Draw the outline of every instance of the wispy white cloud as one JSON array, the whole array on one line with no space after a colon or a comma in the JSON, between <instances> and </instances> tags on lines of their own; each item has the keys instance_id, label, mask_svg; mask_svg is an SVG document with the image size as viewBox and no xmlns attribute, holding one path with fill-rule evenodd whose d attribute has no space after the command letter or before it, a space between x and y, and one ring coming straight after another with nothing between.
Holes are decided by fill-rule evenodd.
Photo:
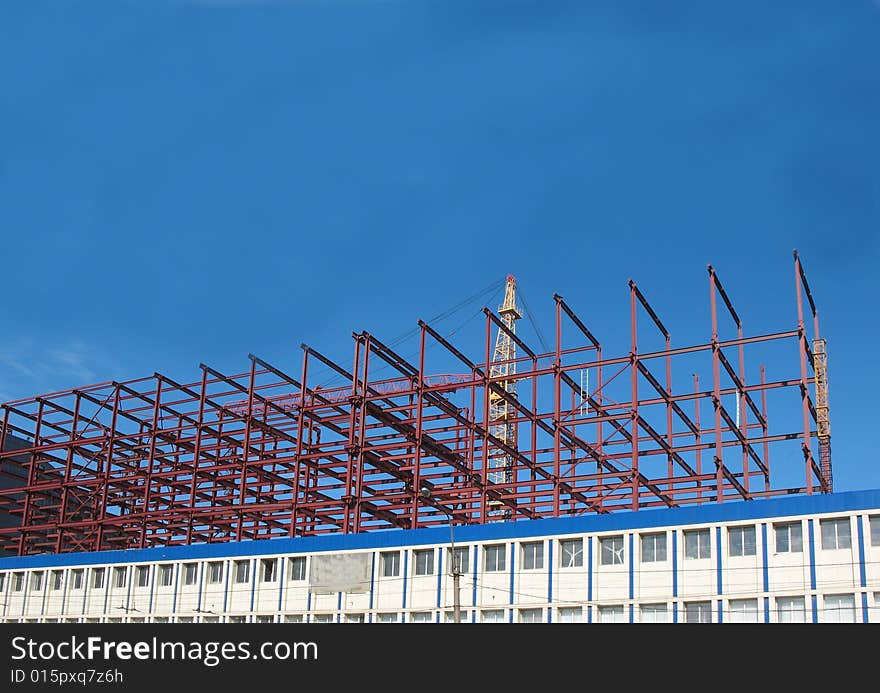
<instances>
[{"instance_id":1,"label":"wispy white cloud","mask_svg":"<svg viewBox=\"0 0 880 693\"><path fill-rule=\"evenodd\" d=\"M48 344L31 340L21 340L0 346L0 401L6 401L23 393L32 394L77 385L89 384L98 379L97 368L105 362L93 348L81 341L52 342ZM18 389L22 392L14 394Z\"/></svg>"}]
</instances>

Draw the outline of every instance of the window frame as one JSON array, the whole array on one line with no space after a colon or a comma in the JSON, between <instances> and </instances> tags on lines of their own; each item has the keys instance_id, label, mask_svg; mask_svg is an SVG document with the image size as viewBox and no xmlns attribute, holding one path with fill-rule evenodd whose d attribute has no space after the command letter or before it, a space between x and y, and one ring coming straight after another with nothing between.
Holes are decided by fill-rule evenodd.
<instances>
[{"instance_id":1,"label":"window frame","mask_svg":"<svg viewBox=\"0 0 880 693\"><path fill-rule=\"evenodd\" d=\"M380 553L380 577L387 578L395 578L400 576L400 551L386 551Z\"/></svg>"},{"instance_id":2,"label":"window frame","mask_svg":"<svg viewBox=\"0 0 880 693\"><path fill-rule=\"evenodd\" d=\"M683 530L684 560L702 560L711 559L712 555L712 533L710 528L701 528L697 529ZM697 555L693 556L689 555L689 539L696 538L696 544L695 546ZM701 540L705 537L707 538L705 542ZM703 548L707 553L703 554Z\"/></svg>"},{"instance_id":3,"label":"window frame","mask_svg":"<svg viewBox=\"0 0 880 693\"><path fill-rule=\"evenodd\" d=\"M208 584L219 584L223 582L224 570L224 561L212 561L207 563L207 580ZM215 570L219 571L215 577Z\"/></svg>"},{"instance_id":4,"label":"window frame","mask_svg":"<svg viewBox=\"0 0 880 693\"><path fill-rule=\"evenodd\" d=\"M101 567L102 568L92 568L90 572L91 572L91 583L92 589L103 589L105 585L105 568Z\"/></svg>"},{"instance_id":5,"label":"window frame","mask_svg":"<svg viewBox=\"0 0 880 693\"><path fill-rule=\"evenodd\" d=\"M483 546L483 568L484 572L506 572L506 559L507 547L505 543L499 544L489 544Z\"/></svg>"},{"instance_id":6,"label":"window frame","mask_svg":"<svg viewBox=\"0 0 880 693\"><path fill-rule=\"evenodd\" d=\"M728 542L728 557L749 557L757 555L757 534L755 525L736 525L727 528ZM739 541L739 547L734 546L735 541ZM752 543L749 545L749 539Z\"/></svg>"},{"instance_id":7,"label":"window frame","mask_svg":"<svg viewBox=\"0 0 880 693\"><path fill-rule=\"evenodd\" d=\"M198 567L198 563L186 563L183 567L184 578L183 583L186 586L197 585L199 572Z\"/></svg>"},{"instance_id":8,"label":"window frame","mask_svg":"<svg viewBox=\"0 0 880 693\"><path fill-rule=\"evenodd\" d=\"M640 562L645 563L660 563L668 561L667 543L667 532L653 532L649 533L640 534ZM658 551L658 540L662 540L660 544L662 550ZM650 552L645 552L648 545L651 547ZM662 558L656 556L662 552ZM649 556L645 554L651 553Z\"/></svg>"},{"instance_id":9,"label":"window frame","mask_svg":"<svg viewBox=\"0 0 880 693\"><path fill-rule=\"evenodd\" d=\"M822 550L847 550L852 548L852 531L851 520L849 516L844 517L826 518L819 520L820 536L820 544ZM825 540L829 538L830 533L826 533L826 527L834 527L834 546L827 546ZM840 528L845 526L846 530L845 536L841 534Z\"/></svg>"},{"instance_id":10,"label":"window frame","mask_svg":"<svg viewBox=\"0 0 880 693\"><path fill-rule=\"evenodd\" d=\"M774 553L778 554L791 553L803 553L803 527L801 521L792 521L788 522L773 523L774 537ZM784 548L780 548L780 536L785 536ZM795 542L793 536L794 534L793 529L797 529ZM798 548L793 548L796 544Z\"/></svg>"},{"instance_id":11,"label":"window frame","mask_svg":"<svg viewBox=\"0 0 880 693\"><path fill-rule=\"evenodd\" d=\"M413 551L413 574L416 576L431 576L435 574L434 564L435 562L435 549L417 549Z\"/></svg>"},{"instance_id":12,"label":"window frame","mask_svg":"<svg viewBox=\"0 0 880 693\"><path fill-rule=\"evenodd\" d=\"M150 566L142 565L140 566L136 566L136 587L140 588L149 587L150 581Z\"/></svg>"},{"instance_id":13,"label":"window frame","mask_svg":"<svg viewBox=\"0 0 880 693\"><path fill-rule=\"evenodd\" d=\"M233 563L234 568L233 575L233 583L238 585L245 584L249 584L251 580L251 560L238 560Z\"/></svg>"},{"instance_id":14,"label":"window frame","mask_svg":"<svg viewBox=\"0 0 880 693\"><path fill-rule=\"evenodd\" d=\"M531 542L524 542L520 543L521 562L521 570L543 570L544 566L544 541L533 541Z\"/></svg>"},{"instance_id":15,"label":"window frame","mask_svg":"<svg viewBox=\"0 0 880 693\"><path fill-rule=\"evenodd\" d=\"M584 542L582 537L575 539L560 539L559 542L560 569L569 569L583 567L584 559ZM574 550L567 550L567 547L574 547ZM569 561L565 560L568 555Z\"/></svg>"},{"instance_id":16,"label":"window frame","mask_svg":"<svg viewBox=\"0 0 880 693\"><path fill-rule=\"evenodd\" d=\"M684 602L685 623L713 623L712 604L711 600L700 600ZM690 609L695 607L698 611L698 619L692 622Z\"/></svg>"},{"instance_id":17,"label":"window frame","mask_svg":"<svg viewBox=\"0 0 880 693\"><path fill-rule=\"evenodd\" d=\"M623 534L617 535L599 537L599 565L625 565L625 538ZM619 550L616 545L618 539L620 543ZM610 556L610 560L606 559Z\"/></svg>"},{"instance_id":18,"label":"window frame","mask_svg":"<svg viewBox=\"0 0 880 693\"><path fill-rule=\"evenodd\" d=\"M260 561L260 583L272 583L277 582L278 574L278 562L277 558L262 558Z\"/></svg>"},{"instance_id":19,"label":"window frame","mask_svg":"<svg viewBox=\"0 0 880 693\"><path fill-rule=\"evenodd\" d=\"M162 564L158 566L158 587L173 587L174 579L174 564Z\"/></svg>"},{"instance_id":20,"label":"window frame","mask_svg":"<svg viewBox=\"0 0 880 693\"><path fill-rule=\"evenodd\" d=\"M307 558L304 556L295 556L289 558L289 572L288 581L298 582L305 581L307 576Z\"/></svg>"}]
</instances>

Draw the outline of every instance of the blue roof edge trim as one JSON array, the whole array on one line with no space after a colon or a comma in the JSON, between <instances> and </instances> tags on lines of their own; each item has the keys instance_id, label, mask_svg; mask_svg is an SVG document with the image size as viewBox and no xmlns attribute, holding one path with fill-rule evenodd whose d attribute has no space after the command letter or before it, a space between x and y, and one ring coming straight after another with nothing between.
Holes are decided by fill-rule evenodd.
<instances>
[{"instance_id":1,"label":"blue roof edge trim","mask_svg":"<svg viewBox=\"0 0 880 693\"><path fill-rule=\"evenodd\" d=\"M455 540L463 543L557 535L641 529L668 526L677 526L872 509L880 509L880 489L813 495L796 495L749 501L740 501L621 512L474 525L456 525ZM246 557L263 555L296 554L365 549L397 548L427 544L447 544L449 539L449 526L445 525L431 528L382 530L353 534L331 534L292 538L278 538L237 542L167 546L136 549L4 557L0 559L0 570L90 565Z\"/></svg>"}]
</instances>

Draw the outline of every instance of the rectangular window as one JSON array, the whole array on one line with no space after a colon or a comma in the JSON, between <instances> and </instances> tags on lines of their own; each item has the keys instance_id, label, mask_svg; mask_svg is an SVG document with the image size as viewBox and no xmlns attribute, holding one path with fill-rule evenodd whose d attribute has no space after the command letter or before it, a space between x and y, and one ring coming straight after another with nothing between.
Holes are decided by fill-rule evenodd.
<instances>
[{"instance_id":1,"label":"rectangular window","mask_svg":"<svg viewBox=\"0 0 880 693\"><path fill-rule=\"evenodd\" d=\"M609 605L607 606L600 606L598 610L599 623L621 623L626 622L624 607L623 605Z\"/></svg>"},{"instance_id":2,"label":"rectangular window","mask_svg":"<svg viewBox=\"0 0 880 693\"><path fill-rule=\"evenodd\" d=\"M261 565L261 581L265 583L270 582L276 582L277 562L273 557L272 559L262 559L260 563Z\"/></svg>"},{"instance_id":3,"label":"rectangular window","mask_svg":"<svg viewBox=\"0 0 880 693\"><path fill-rule=\"evenodd\" d=\"M255 623L274 623L274 616L270 615L255 615Z\"/></svg>"},{"instance_id":4,"label":"rectangular window","mask_svg":"<svg viewBox=\"0 0 880 693\"><path fill-rule=\"evenodd\" d=\"M641 535L641 562L662 562L667 560L666 541L666 533L649 534Z\"/></svg>"},{"instance_id":5,"label":"rectangular window","mask_svg":"<svg viewBox=\"0 0 880 693\"><path fill-rule=\"evenodd\" d=\"M31 573L31 578L30 583L31 587L31 591L38 591L42 589L43 583L43 575L45 574L41 571Z\"/></svg>"},{"instance_id":6,"label":"rectangular window","mask_svg":"<svg viewBox=\"0 0 880 693\"><path fill-rule=\"evenodd\" d=\"M870 540L871 546L880 546L880 516L872 516L869 518L870 532Z\"/></svg>"},{"instance_id":7,"label":"rectangular window","mask_svg":"<svg viewBox=\"0 0 880 693\"><path fill-rule=\"evenodd\" d=\"M826 595L824 599L825 615L824 621L829 622L852 623L856 622L856 617L854 595L850 594L842 594L840 595Z\"/></svg>"},{"instance_id":8,"label":"rectangular window","mask_svg":"<svg viewBox=\"0 0 880 693\"><path fill-rule=\"evenodd\" d=\"M543 609L519 609L519 623L543 623Z\"/></svg>"},{"instance_id":9,"label":"rectangular window","mask_svg":"<svg viewBox=\"0 0 880 693\"><path fill-rule=\"evenodd\" d=\"M687 623L711 623L711 602L707 601L701 602L691 602L685 603L685 615Z\"/></svg>"},{"instance_id":10,"label":"rectangular window","mask_svg":"<svg viewBox=\"0 0 880 693\"><path fill-rule=\"evenodd\" d=\"M455 623L455 618L454 611L446 611L444 614L444 622L449 623ZM461 610L460 615L460 623L470 623L469 612L465 610Z\"/></svg>"},{"instance_id":11,"label":"rectangular window","mask_svg":"<svg viewBox=\"0 0 880 693\"><path fill-rule=\"evenodd\" d=\"M169 564L159 566L159 586L171 586L173 579L173 565Z\"/></svg>"},{"instance_id":12,"label":"rectangular window","mask_svg":"<svg viewBox=\"0 0 880 693\"><path fill-rule=\"evenodd\" d=\"M5 580L6 574L4 573L0 573L0 591L1 593L4 589L5 585Z\"/></svg>"},{"instance_id":13,"label":"rectangular window","mask_svg":"<svg viewBox=\"0 0 880 693\"><path fill-rule=\"evenodd\" d=\"M291 615L284 615L284 623L303 623L303 616L300 614L293 614Z\"/></svg>"},{"instance_id":14,"label":"rectangular window","mask_svg":"<svg viewBox=\"0 0 880 693\"><path fill-rule=\"evenodd\" d=\"M365 617L363 613L355 613L353 614L345 614L344 619L346 623L365 623Z\"/></svg>"},{"instance_id":15,"label":"rectangular window","mask_svg":"<svg viewBox=\"0 0 880 693\"><path fill-rule=\"evenodd\" d=\"M92 588L102 588L104 584L104 574L105 572L103 568L99 568L95 569L92 569Z\"/></svg>"},{"instance_id":16,"label":"rectangular window","mask_svg":"<svg viewBox=\"0 0 880 693\"><path fill-rule=\"evenodd\" d=\"M126 586L127 568L123 567L115 567L113 575L114 587L119 588L123 588Z\"/></svg>"},{"instance_id":17,"label":"rectangular window","mask_svg":"<svg viewBox=\"0 0 880 693\"><path fill-rule=\"evenodd\" d=\"M599 539L600 547L600 563L603 565L622 565L624 562L624 536L620 536L604 537Z\"/></svg>"},{"instance_id":18,"label":"rectangular window","mask_svg":"<svg viewBox=\"0 0 880 693\"><path fill-rule=\"evenodd\" d=\"M198 564L194 563L187 563L184 567L184 585L192 585L196 584L198 577Z\"/></svg>"},{"instance_id":19,"label":"rectangular window","mask_svg":"<svg viewBox=\"0 0 880 693\"><path fill-rule=\"evenodd\" d=\"M246 616L240 615L234 615L228 617L228 623L246 623Z\"/></svg>"},{"instance_id":20,"label":"rectangular window","mask_svg":"<svg viewBox=\"0 0 880 693\"><path fill-rule=\"evenodd\" d=\"M381 561L382 577L396 577L400 575L400 552L381 552L380 557Z\"/></svg>"},{"instance_id":21,"label":"rectangular window","mask_svg":"<svg viewBox=\"0 0 880 693\"><path fill-rule=\"evenodd\" d=\"M290 559L289 576L289 581L304 581L306 578L306 557L295 557Z\"/></svg>"},{"instance_id":22,"label":"rectangular window","mask_svg":"<svg viewBox=\"0 0 880 693\"><path fill-rule=\"evenodd\" d=\"M780 597L776 599L777 613L777 618L780 623L805 623L805 602L804 597Z\"/></svg>"},{"instance_id":23,"label":"rectangular window","mask_svg":"<svg viewBox=\"0 0 880 693\"><path fill-rule=\"evenodd\" d=\"M56 591L62 589L63 583L63 571L57 570L52 572L51 579L51 589ZM0 583L0 590L2 590L2 583Z\"/></svg>"},{"instance_id":24,"label":"rectangular window","mask_svg":"<svg viewBox=\"0 0 880 693\"><path fill-rule=\"evenodd\" d=\"M737 557L752 556L756 555L756 533L755 526L732 527L728 528L728 537L729 543L728 549L730 557Z\"/></svg>"},{"instance_id":25,"label":"rectangular window","mask_svg":"<svg viewBox=\"0 0 880 693\"><path fill-rule=\"evenodd\" d=\"M332 614L314 614L311 618L311 623L331 623L335 620Z\"/></svg>"},{"instance_id":26,"label":"rectangular window","mask_svg":"<svg viewBox=\"0 0 880 693\"><path fill-rule=\"evenodd\" d=\"M557 621L561 623L579 623L583 621L583 612L581 607L560 607L557 611Z\"/></svg>"},{"instance_id":27,"label":"rectangular window","mask_svg":"<svg viewBox=\"0 0 880 693\"><path fill-rule=\"evenodd\" d=\"M236 561L234 565L235 566L234 577L234 582L238 584L248 583L250 578L249 571L250 573L250 561L245 560L241 561Z\"/></svg>"},{"instance_id":28,"label":"rectangular window","mask_svg":"<svg viewBox=\"0 0 880 693\"><path fill-rule=\"evenodd\" d=\"M414 574L418 576L431 575L434 573L434 549L427 549L425 550L415 550L413 554L413 560Z\"/></svg>"},{"instance_id":29,"label":"rectangular window","mask_svg":"<svg viewBox=\"0 0 880 693\"><path fill-rule=\"evenodd\" d=\"M201 618L200 622L203 623L219 623L220 621L220 617L216 616L205 616Z\"/></svg>"},{"instance_id":30,"label":"rectangular window","mask_svg":"<svg viewBox=\"0 0 880 693\"><path fill-rule=\"evenodd\" d=\"M149 580L150 570L149 566L138 566L136 570L137 570L137 587L145 587L149 585Z\"/></svg>"},{"instance_id":31,"label":"rectangular window","mask_svg":"<svg viewBox=\"0 0 880 693\"><path fill-rule=\"evenodd\" d=\"M432 612L413 612L410 616L410 623L431 623L433 620L433 616Z\"/></svg>"},{"instance_id":32,"label":"rectangular window","mask_svg":"<svg viewBox=\"0 0 880 693\"><path fill-rule=\"evenodd\" d=\"M75 590L82 589L83 585L84 577L84 569L76 569L71 571L71 580L72 584L71 588Z\"/></svg>"},{"instance_id":33,"label":"rectangular window","mask_svg":"<svg viewBox=\"0 0 880 693\"><path fill-rule=\"evenodd\" d=\"M711 558L711 534L709 529L701 529L697 530L683 531L685 547L685 559L700 559Z\"/></svg>"},{"instance_id":34,"label":"rectangular window","mask_svg":"<svg viewBox=\"0 0 880 693\"><path fill-rule=\"evenodd\" d=\"M823 550L843 549L847 549L851 548L851 537L850 522L849 518L834 518L836 519L820 520L821 536L821 545Z\"/></svg>"},{"instance_id":35,"label":"rectangular window","mask_svg":"<svg viewBox=\"0 0 880 693\"><path fill-rule=\"evenodd\" d=\"M469 547L456 547L454 553L455 563L452 562L453 554L452 550L449 548L447 557L449 561L450 573L454 571L463 574L468 572L469 568Z\"/></svg>"},{"instance_id":36,"label":"rectangular window","mask_svg":"<svg viewBox=\"0 0 880 693\"><path fill-rule=\"evenodd\" d=\"M799 521L791 523L780 523L774 525L776 547L775 549L776 553L803 553L803 544L802 525Z\"/></svg>"},{"instance_id":37,"label":"rectangular window","mask_svg":"<svg viewBox=\"0 0 880 693\"><path fill-rule=\"evenodd\" d=\"M566 568L583 567L583 539L577 539L575 540L560 540L560 568Z\"/></svg>"},{"instance_id":38,"label":"rectangular window","mask_svg":"<svg viewBox=\"0 0 880 693\"><path fill-rule=\"evenodd\" d=\"M485 610L481 612L481 622L488 623L504 623L504 610L500 609L494 609L492 610Z\"/></svg>"},{"instance_id":39,"label":"rectangular window","mask_svg":"<svg viewBox=\"0 0 880 693\"><path fill-rule=\"evenodd\" d=\"M489 545L484 547L484 570L487 572L498 572L506 570L506 548L504 544L498 544L496 545Z\"/></svg>"},{"instance_id":40,"label":"rectangular window","mask_svg":"<svg viewBox=\"0 0 880 693\"><path fill-rule=\"evenodd\" d=\"M522 569L526 570L543 568L543 542L530 542L522 544Z\"/></svg>"},{"instance_id":41,"label":"rectangular window","mask_svg":"<svg viewBox=\"0 0 880 693\"><path fill-rule=\"evenodd\" d=\"M729 605L729 622L734 623L755 623L759 622L758 613L758 603L757 599L741 599L737 600L730 600Z\"/></svg>"},{"instance_id":42,"label":"rectangular window","mask_svg":"<svg viewBox=\"0 0 880 693\"><path fill-rule=\"evenodd\" d=\"M212 562L208 564L208 582L211 584L217 584L223 581L223 562Z\"/></svg>"},{"instance_id":43,"label":"rectangular window","mask_svg":"<svg viewBox=\"0 0 880 693\"><path fill-rule=\"evenodd\" d=\"M645 623L663 623L667 622L667 605L664 603L658 603L656 604L645 604L640 607L640 622Z\"/></svg>"},{"instance_id":44,"label":"rectangular window","mask_svg":"<svg viewBox=\"0 0 880 693\"><path fill-rule=\"evenodd\" d=\"M13 574L12 585L12 590L15 592L19 592L23 590L24 584L24 573L19 572Z\"/></svg>"},{"instance_id":45,"label":"rectangular window","mask_svg":"<svg viewBox=\"0 0 880 693\"><path fill-rule=\"evenodd\" d=\"M394 623L398 622L398 613L377 613L377 622L382 623Z\"/></svg>"}]
</instances>

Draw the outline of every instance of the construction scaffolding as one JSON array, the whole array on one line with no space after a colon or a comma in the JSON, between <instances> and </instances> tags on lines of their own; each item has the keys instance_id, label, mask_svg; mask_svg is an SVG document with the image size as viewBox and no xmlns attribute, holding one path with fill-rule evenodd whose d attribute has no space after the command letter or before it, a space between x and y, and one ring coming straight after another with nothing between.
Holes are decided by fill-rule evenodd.
<instances>
[{"instance_id":1,"label":"construction scaffolding","mask_svg":"<svg viewBox=\"0 0 880 693\"><path fill-rule=\"evenodd\" d=\"M628 352L611 356L561 295L555 300L555 346L540 354L510 327L511 318L485 308L485 353L474 361L429 324L418 322L419 355L413 364L367 331L353 334L354 357L350 371L305 344L297 376L252 354L247 372L230 376L203 364L199 380L183 385L162 374L125 382L108 382L3 404L0 461L6 482L0 490L0 513L13 520L0 529L0 550L20 554L102 550L446 525L497 521L500 507L505 521L767 497L782 494L832 491L824 340L817 383L812 346L819 338L817 310L796 251L797 326L780 332L748 336L714 269L709 265L711 340L674 349L667 329L636 284L629 281L631 346ZM760 344L790 342L790 372L768 380L763 365L755 382L746 382L746 354ZM805 469L804 484L782 489L771 486L770 447L781 444L799 445ZM769 430L767 393L789 391L797 425L790 430ZM424 371L429 342L460 364L459 373L433 376ZM682 371L697 356L712 370L707 386L688 371L688 392L673 391L673 370ZM637 321L644 314L659 332L664 348L639 352ZM329 369L346 384L325 390L309 382L316 367ZM736 327L736 338L719 339L718 298ZM513 358L499 366L492 345L493 332L502 334ZM499 436L490 409L504 406L506 435ZM813 319L813 341L807 340L802 296L806 295ZM393 378L375 379L377 364L396 372ZM502 474L492 460L505 460Z\"/></svg>"}]
</instances>

